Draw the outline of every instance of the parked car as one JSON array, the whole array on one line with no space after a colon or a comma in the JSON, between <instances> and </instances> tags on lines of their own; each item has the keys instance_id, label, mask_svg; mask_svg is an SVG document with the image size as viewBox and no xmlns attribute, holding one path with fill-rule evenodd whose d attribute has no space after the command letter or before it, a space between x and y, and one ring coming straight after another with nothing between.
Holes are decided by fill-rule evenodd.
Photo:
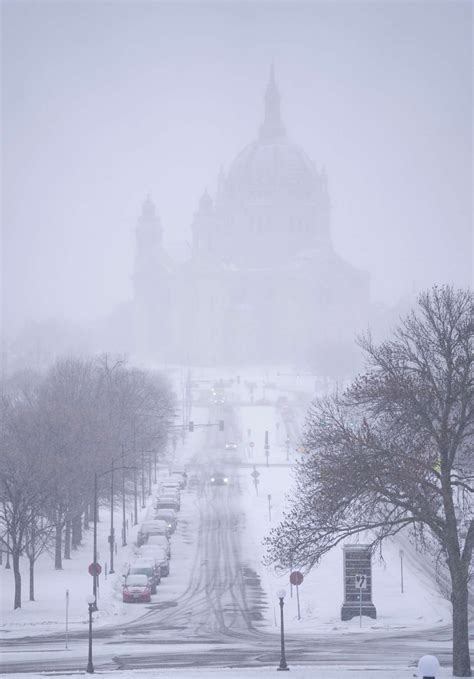
<instances>
[{"instance_id":1,"label":"parked car","mask_svg":"<svg viewBox=\"0 0 474 679\"><path fill-rule=\"evenodd\" d=\"M155 506L155 510L157 511L161 509L174 509L177 513L180 509L180 502L174 497L167 496L163 496L158 499Z\"/></svg>"},{"instance_id":2,"label":"parked car","mask_svg":"<svg viewBox=\"0 0 474 679\"><path fill-rule=\"evenodd\" d=\"M143 545L140 549L141 558L152 559L156 570L159 570L160 577L168 577L170 570L169 559L164 548L157 545Z\"/></svg>"},{"instance_id":3,"label":"parked car","mask_svg":"<svg viewBox=\"0 0 474 679\"><path fill-rule=\"evenodd\" d=\"M155 545L164 548L167 555L170 560L171 556L171 547L170 542L168 537L163 535L150 535L147 541L146 546L151 546Z\"/></svg>"},{"instance_id":4,"label":"parked car","mask_svg":"<svg viewBox=\"0 0 474 679\"><path fill-rule=\"evenodd\" d=\"M182 489L186 488L187 482L187 475L185 471L180 471L176 470L171 472L171 476L172 478L176 478L180 483L180 488Z\"/></svg>"},{"instance_id":5,"label":"parked car","mask_svg":"<svg viewBox=\"0 0 474 679\"><path fill-rule=\"evenodd\" d=\"M225 449L228 450L233 450L233 451L237 450L237 443L233 442L227 442L225 445Z\"/></svg>"},{"instance_id":6,"label":"parked car","mask_svg":"<svg viewBox=\"0 0 474 679\"><path fill-rule=\"evenodd\" d=\"M179 502L181 494L180 489L178 485L173 485L175 486L160 486L160 487L157 494L157 498L159 498L164 495L168 496L172 496L176 497Z\"/></svg>"},{"instance_id":7,"label":"parked car","mask_svg":"<svg viewBox=\"0 0 474 679\"><path fill-rule=\"evenodd\" d=\"M151 594L155 594L157 585L160 582L161 576L160 570L156 568L153 560L149 558L141 558L129 566L126 578L130 575L146 575L151 589Z\"/></svg>"},{"instance_id":8,"label":"parked car","mask_svg":"<svg viewBox=\"0 0 474 679\"><path fill-rule=\"evenodd\" d=\"M167 522L169 529L171 535L175 531L177 524L177 512L173 509L163 508L156 510L156 519L163 520Z\"/></svg>"},{"instance_id":9,"label":"parked car","mask_svg":"<svg viewBox=\"0 0 474 679\"><path fill-rule=\"evenodd\" d=\"M169 535L169 529L168 525L166 521L154 519L154 520L144 522L141 526L137 534L137 545L140 546L146 542L150 535Z\"/></svg>"},{"instance_id":10,"label":"parked car","mask_svg":"<svg viewBox=\"0 0 474 679\"><path fill-rule=\"evenodd\" d=\"M179 492L181 487L181 481L180 479L172 478L170 476L170 478L160 484L160 491L169 490L175 491Z\"/></svg>"},{"instance_id":11,"label":"parked car","mask_svg":"<svg viewBox=\"0 0 474 679\"><path fill-rule=\"evenodd\" d=\"M135 573L127 575L123 587L123 602L145 602L147 603L151 601L151 588L147 574Z\"/></svg>"}]
</instances>

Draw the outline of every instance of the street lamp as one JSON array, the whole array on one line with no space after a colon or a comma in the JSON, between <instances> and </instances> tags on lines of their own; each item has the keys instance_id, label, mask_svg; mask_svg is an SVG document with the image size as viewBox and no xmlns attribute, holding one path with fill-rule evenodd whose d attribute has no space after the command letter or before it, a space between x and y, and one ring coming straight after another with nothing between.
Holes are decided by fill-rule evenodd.
<instances>
[{"instance_id":1,"label":"street lamp","mask_svg":"<svg viewBox=\"0 0 474 679\"><path fill-rule=\"evenodd\" d=\"M94 472L94 489L93 512L93 520L94 524L93 531L93 562L94 566L93 581L93 592L95 600L94 610L98 610L97 605L98 575L96 565L98 560L97 539L98 507L98 479L109 473L111 474L111 517L110 534L108 538L110 549L110 566L109 573L114 573L113 565L114 547L115 549L114 538L113 511L114 509L114 472L120 470L132 470L136 473L136 467L132 466L128 466L116 467L112 458L112 464L110 469L106 469L101 473ZM125 526L125 516L124 518L124 528ZM137 513L135 510L135 519Z\"/></svg>"},{"instance_id":2,"label":"street lamp","mask_svg":"<svg viewBox=\"0 0 474 679\"><path fill-rule=\"evenodd\" d=\"M279 599L280 611L280 618L281 640L281 653L280 662L277 671L288 671L289 669L286 661L285 652L284 627L284 616L283 611L284 603L284 599L286 595L286 591L283 589L276 592Z\"/></svg>"},{"instance_id":3,"label":"street lamp","mask_svg":"<svg viewBox=\"0 0 474 679\"><path fill-rule=\"evenodd\" d=\"M418 672L422 675L423 679L435 679L440 667L440 663L436 657L431 655L426 655L419 659L418 666Z\"/></svg>"},{"instance_id":4,"label":"street lamp","mask_svg":"<svg viewBox=\"0 0 474 679\"><path fill-rule=\"evenodd\" d=\"M114 549L115 545L114 532L114 474L115 468L114 463L114 459L112 459L111 466L111 481L110 500L111 508L110 531L109 539L110 551L110 556L109 573L112 574L114 573Z\"/></svg>"},{"instance_id":5,"label":"street lamp","mask_svg":"<svg viewBox=\"0 0 474 679\"><path fill-rule=\"evenodd\" d=\"M88 673L94 673L94 668L92 658L92 614L95 609L95 597L91 594L87 599L89 618L89 634L88 657L88 661L86 671Z\"/></svg>"}]
</instances>

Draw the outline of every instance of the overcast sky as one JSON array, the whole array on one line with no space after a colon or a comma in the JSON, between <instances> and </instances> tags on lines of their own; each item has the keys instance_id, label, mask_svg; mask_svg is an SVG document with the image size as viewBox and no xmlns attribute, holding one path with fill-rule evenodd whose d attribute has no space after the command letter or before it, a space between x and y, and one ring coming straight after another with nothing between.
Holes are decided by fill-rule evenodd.
<instances>
[{"instance_id":1,"label":"overcast sky","mask_svg":"<svg viewBox=\"0 0 474 679\"><path fill-rule=\"evenodd\" d=\"M190 224L199 197L205 187L213 191L220 164L227 168L239 150L255 138L262 118L262 100L271 61L275 63L284 120L290 137L304 148L318 167L327 167L333 211L332 232L336 249L351 263L370 272L372 298L391 302L412 289L446 281L467 286L472 280L472 16L469 2L187 2L64 2L3 2L3 135L3 239L4 319L11 330L29 318L60 316L83 321L109 313L121 301L130 299L135 223L144 196L149 192L157 204L168 241L190 240Z\"/></svg>"}]
</instances>

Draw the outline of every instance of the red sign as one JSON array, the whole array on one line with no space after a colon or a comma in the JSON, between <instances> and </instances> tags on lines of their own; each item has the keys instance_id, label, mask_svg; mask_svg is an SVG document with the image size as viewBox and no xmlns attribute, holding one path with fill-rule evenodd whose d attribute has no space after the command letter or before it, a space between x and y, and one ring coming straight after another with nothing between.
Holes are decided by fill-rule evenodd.
<instances>
[{"instance_id":1,"label":"red sign","mask_svg":"<svg viewBox=\"0 0 474 679\"><path fill-rule=\"evenodd\" d=\"M303 575L300 571L295 571L290 574L290 582L291 584L296 586L300 585L303 581Z\"/></svg>"},{"instance_id":2,"label":"red sign","mask_svg":"<svg viewBox=\"0 0 474 679\"><path fill-rule=\"evenodd\" d=\"M91 563L88 568L88 570L89 574L93 576L95 575L99 576L102 570L101 565L98 563Z\"/></svg>"}]
</instances>

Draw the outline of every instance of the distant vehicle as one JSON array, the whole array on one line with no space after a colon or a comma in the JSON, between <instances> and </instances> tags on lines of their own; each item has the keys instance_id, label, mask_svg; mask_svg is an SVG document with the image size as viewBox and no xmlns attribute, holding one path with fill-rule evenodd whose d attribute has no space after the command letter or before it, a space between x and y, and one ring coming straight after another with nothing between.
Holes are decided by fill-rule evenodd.
<instances>
[{"instance_id":1,"label":"distant vehicle","mask_svg":"<svg viewBox=\"0 0 474 679\"><path fill-rule=\"evenodd\" d=\"M199 480L197 475L195 474L194 474L190 476L189 481L189 487L192 488L196 488L199 484Z\"/></svg>"},{"instance_id":2,"label":"distant vehicle","mask_svg":"<svg viewBox=\"0 0 474 679\"><path fill-rule=\"evenodd\" d=\"M127 575L123 587L123 602L142 602L149 603L151 600L151 587L149 583L149 580L146 574L140 574L131 574Z\"/></svg>"},{"instance_id":3,"label":"distant vehicle","mask_svg":"<svg viewBox=\"0 0 474 679\"><path fill-rule=\"evenodd\" d=\"M141 558L142 557L153 560L155 568L159 573L160 577L168 577L170 570L169 559L164 548L162 546L145 544L140 549Z\"/></svg>"},{"instance_id":4,"label":"distant vehicle","mask_svg":"<svg viewBox=\"0 0 474 679\"><path fill-rule=\"evenodd\" d=\"M170 542L168 537L163 535L153 535L149 536L147 541L146 546L159 546L163 548L167 554L168 558L171 558L171 547Z\"/></svg>"},{"instance_id":5,"label":"distant vehicle","mask_svg":"<svg viewBox=\"0 0 474 679\"><path fill-rule=\"evenodd\" d=\"M177 524L177 512L173 509L161 508L156 511L156 519L163 520L168 523L169 530L171 534L176 530Z\"/></svg>"},{"instance_id":6,"label":"distant vehicle","mask_svg":"<svg viewBox=\"0 0 474 679\"><path fill-rule=\"evenodd\" d=\"M173 478L175 479L171 478L170 479L165 481L160 484L160 492L162 492L168 490L180 492L179 491L182 483L181 479Z\"/></svg>"},{"instance_id":7,"label":"distant vehicle","mask_svg":"<svg viewBox=\"0 0 474 679\"><path fill-rule=\"evenodd\" d=\"M179 481L180 487L182 489L186 488L187 482L187 476L186 472L177 471L173 471L171 474L171 478L173 478Z\"/></svg>"},{"instance_id":8,"label":"distant vehicle","mask_svg":"<svg viewBox=\"0 0 474 679\"><path fill-rule=\"evenodd\" d=\"M227 485L228 483L228 478L224 473L220 472L215 472L210 476L210 481L212 485Z\"/></svg>"},{"instance_id":9,"label":"distant vehicle","mask_svg":"<svg viewBox=\"0 0 474 679\"><path fill-rule=\"evenodd\" d=\"M225 449L228 450L237 450L237 443L233 442L227 442L225 445Z\"/></svg>"},{"instance_id":10,"label":"distant vehicle","mask_svg":"<svg viewBox=\"0 0 474 679\"><path fill-rule=\"evenodd\" d=\"M155 566L154 560L149 558L143 558L133 563L129 568L127 573L127 577L130 575L144 575L148 578L148 582L151 590L151 594L155 594L157 585L161 578L159 571Z\"/></svg>"}]
</instances>

